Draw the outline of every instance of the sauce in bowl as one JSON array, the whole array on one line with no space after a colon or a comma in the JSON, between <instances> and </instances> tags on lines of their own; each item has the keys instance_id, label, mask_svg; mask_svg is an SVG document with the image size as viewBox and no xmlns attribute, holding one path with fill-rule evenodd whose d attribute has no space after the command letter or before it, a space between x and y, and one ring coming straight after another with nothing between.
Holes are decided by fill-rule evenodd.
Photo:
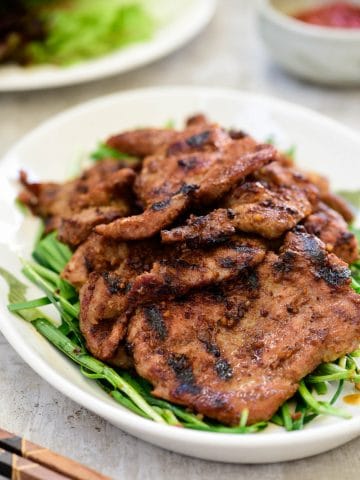
<instances>
[{"instance_id":1,"label":"sauce in bowl","mask_svg":"<svg viewBox=\"0 0 360 480\"><path fill-rule=\"evenodd\" d=\"M342 28L360 28L360 7L347 2L337 2L316 8L306 9L293 16L299 20L310 24L327 27Z\"/></svg>"}]
</instances>

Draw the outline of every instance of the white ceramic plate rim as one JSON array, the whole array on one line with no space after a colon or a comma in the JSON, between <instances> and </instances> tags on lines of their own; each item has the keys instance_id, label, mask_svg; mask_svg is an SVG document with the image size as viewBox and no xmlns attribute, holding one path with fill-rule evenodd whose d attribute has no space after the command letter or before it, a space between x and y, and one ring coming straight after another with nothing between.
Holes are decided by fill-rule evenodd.
<instances>
[{"instance_id":1,"label":"white ceramic plate rim","mask_svg":"<svg viewBox=\"0 0 360 480\"><path fill-rule=\"evenodd\" d=\"M24 342L21 336L16 330L10 313L6 318L0 317L0 328L3 334L22 359L45 380L63 394L97 414L111 421L115 418L118 425L122 425L125 430L130 430L139 434L146 433L169 440L169 446L171 450L171 440L204 446L229 446L250 449L258 447L270 447L279 448L291 445L295 448L305 444L309 440L314 442L323 440L329 436L340 435L345 427L348 439L360 434L360 415L351 419L328 425L318 425L316 429L308 429L292 432L279 431L268 433L234 435L230 434L214 433L175 428L167 425L162 425L140 417L132 413L107 404L76 386L64 376L56 372L45 360L41 359L31 347ZM4 158L13 157L17 149L21 148L22 144L37 137L61 123L69 116L80 115L90 111L99 104L112 103L115 99L128 98L141 99L149 96L194 95L211 98L212 95L240 99L250 99L260 101L264 106L284 109L318 122L325 126L336 128L341 134L358 143L359 139L357 133L333 120L300 106L284 101L257 94L234 91L227 89L183 87L173 87L169 88L155 88L134 90L102 97L66 111L46 122L27 135L10 150Z\"/></svg>"},{"instance_id":2,"label":"white ceramic plate rim","mask_svg":"<svg viewBox=\"0 0 360 480\"><path fill-rule=\"evenodd\" d=\"M131 45L120 49L108 55L80 63L70 67L58 68L50 66L24 68L16 67L0 66L0 91L11 91L32 90L77 84L126 72L161 58L186 44L207 25L215 12L216 0L192 0L187 3L183 10L179 10L179 14L158 30L152 40Z\"/></svg>"}]
</instances>

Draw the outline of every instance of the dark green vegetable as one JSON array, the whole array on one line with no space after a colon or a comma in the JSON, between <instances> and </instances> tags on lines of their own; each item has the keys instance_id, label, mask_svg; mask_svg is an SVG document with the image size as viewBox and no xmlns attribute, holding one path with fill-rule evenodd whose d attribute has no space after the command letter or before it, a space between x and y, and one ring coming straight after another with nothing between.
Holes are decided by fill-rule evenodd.
<instances>
[{"instance_id":1,"label":"dark green vegetable","mask_svg":"<svg viewBox=\"0 0 360 480\"><path fill-rule=\"evenodd\" d=\"M138 157L133 157L124 153L120 152L114 148L110 147L104 143L99 143L98 148L90 154L90 158L96 161L104 160L108 158L113 158L116 160L120 160L129 165L138 163L139 161Z\"/></svg>"}]
</instances>

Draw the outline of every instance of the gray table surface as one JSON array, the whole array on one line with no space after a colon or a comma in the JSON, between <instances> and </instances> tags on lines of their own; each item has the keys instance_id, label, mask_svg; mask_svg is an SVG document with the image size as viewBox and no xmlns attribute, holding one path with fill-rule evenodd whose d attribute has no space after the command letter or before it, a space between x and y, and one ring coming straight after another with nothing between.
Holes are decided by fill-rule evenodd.
<instances>
[{"instance_id":1,"label":"gray table surface","mask_svg":"<svg viewBox=\"0 0 360 480\"><path fill-rule=\"evenodd\" d=\"M360 459L360 438L332 452L300 461L269 465L233 465L208 462L181 456L150 445L128 435L68 399L48 385L27 366L0 335L0 422L1 426L91 466L116 479L162 480L207 479L290 479L359 479ZM188 45L165 59L130 73L97 82L54 90L32 92L0 94L0 155L31 129L62 110L98 96L132 88L163 85L199 85L229 87L244 90L264 93L304 105L326 114L356 129L360 130L360 89L334 89L307 84L290 77L272 64L255 33L253 0L220 0L216 16L206 30Z\"/></svg>"}]
</instances>

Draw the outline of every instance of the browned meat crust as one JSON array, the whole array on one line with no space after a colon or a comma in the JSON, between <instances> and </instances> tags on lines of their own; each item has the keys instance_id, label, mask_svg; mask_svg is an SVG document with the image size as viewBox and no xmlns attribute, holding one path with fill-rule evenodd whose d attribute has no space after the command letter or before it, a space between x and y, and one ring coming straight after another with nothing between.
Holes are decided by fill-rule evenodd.
<instances>
[{"instance_id":1,"label":"browned meat crust","mask_svg":"<svg viewBox=\"0 0 360 480\"><path fill-rule=\"evenodd\" d=\"M64 216L61 220L58 226L58 237L62 242L71 246L77 246L86 240L93 231L93 230L96 225L109 223L128 214L129 212L129 205L123 204L124 205L108 206L90 207L68 216Z\"/></svg>"},{"instance_id":2,"label":"browned meat crust","mask_svg":"<svg viewBox=\"0 0 360 480\"><path fill-rule=\"evenodd\" d=\"M116 269L128 257L129 249L127 243L113 241L93 232L86 241L77 248L69 262L66 266L61 275L66 280L78 289L85 284L89 277L90 273L97 272L111 271Z\"/></svg>"},{"instance_id":3,"label":"browned meat crust","mask_svg":"<svg viewBox=\"0 0 360 480\"><path fill-rule=\"evenodd\" d=\"M257 171L254 175L254 180L248 181L237 187L219 203L222 208L213 210L207 215L199 217L190 216L185 226L178 227L168 231L164 230L161 234L164 243L185 242L192 245L197 244L210 244L232 234L237 230L257 234L270 239L279 237L296 225L313 211L317 207L319 195L318 189L300 172L291 166L289 162L282 159L273 162Z\"/></svg>"},{"instance_id":4,"label":"browned meat crust","mask_svg":"<svg viewBox=\"0 0 360 480\"><path fill-rule=\"evenodd\" d=\"M305 192L295 186L287 187L267 186L260 182L246 182L231 193L222 203L225 208L218 209L203 217L193 217L189 219L186 226L175 228L169 231L163 231L161 235L164 243L170 243L184 241L191 244L202 243L210 244L220 240L228 233L235 231L254 233L270 239L279 237L292 228L312 212L312 207Z\"/></svg>"},{"instance_id":5,"label":"browned meat crust","mask_svg":"<svg viewBox=\"0 0 360 480\"><path fill-rule=\"evenodd\" d=\"M161 230L164 225L170 224L185 210L189 203L189 197L195 186L187 185L167 201L155 203L148 209L139 215L123 218L121 222L117 221L113 222L108 225L100 225L96 228L96 232L108 238L123 240L145 239L151 237Z\"/></svg>"},{"instance_id":6,"label":"browned meat crust","mask_svg":"<svg viewBox=\"0 0 360 480\"><path fill-rule=\"evenodd\" d=\"M335 194L330 191L330 185L328 180L324 177L316 173L312 172L307 172L303 174L306 175L310 182L314 184L318 189L320 193L320 197L323 203L324 203L334 210L341 214L347 223L349 223L354 220L354 216L353 212L347 203L344 199Z\"/></svg>"},{"instance_id":7,"label":"browned meat crust","mask_svg":"<svg viewBox=\"0 0 360 480\"><path fill-rule=\"evenodd\" d=\"M127 250L120 250L121 257L126 251L126 257L115 271L104 271L100 268L89 275L88 281L84 284L80 291L80 328L87 342L87 346L93 355L101 359L106 360L114 356L115 352L126 333L128 301L127 294L131 287L132 281L140 274L151 269L153 263L159 254L159 248L156 242L146 241L148 242L135 242L127 246Z\"/></svg>"},{"instance_id":8,"label":"browned meat crust","mask_svg":"<svg viewBox=\"0 0 360 480\"><path fill-rule=\"evenodd\" d=\"M152 156L147 157L144 161L142 170L135 183L135 192L142 202L145 209L143 214L118 220L108 225L101 225L96 228L97 232L108 237L120 239L139 239L151 237L162 228L170 224L192 203L208 204L220 198L244 177L260 168L275 157L275 150L270 146L257 144L249 137L239 140L232 140L230 136L220 128L214 125L205 127L200 123L183 131L181 139L169 145L165 145L163 150Z\"/></svg>"},{"instance_id":9,"label":"browned meat crust","mask_svg":"<svg viewBox=\"0 0 360 480\"><path fill-rule=\"evenodd\" d=\"M181 133L171 129L165 129L145 128L143 129L126 132L115 135L109 138L106 143L112 148L113 148L127 154L142 157L148 156L154 154L166 144L170 144L178 139Z\"/></svg>"},{"instance_id":10,"label":"browned meat crust","mask_svg":"<svg viewBox=\"0 0 360 480\"><path fill-rule=\"evenodd\" d=\"M305 219L304 225L308 232L317 235L325 244L328 251L332 252L349 264L357 260L359 256L358 254L359 248L355 235L349 231L348 227L344 219L341 215L321 202L317 211Z\"/></svg>"},{"instance_id":11,"label":"browned meat crust","mask_svg":"<svg viewBox=\"0 0 360 480\"><path fill-rule=\"evenodd\" d=\"M41 216L45 220L47 232L59 228L62 241L71 245L76 245L84 240L90 233L95 225L112 221L120 217L131 214L131 203L128 197L129 189L134 181L135 177L134 171L128 168L122 168L121 164L114 160L106 160L85 171L80 177L62 184L50 183L32 183L28 182L26 174L21 172L20 179L24 187L18 198L29 207L35 215Z\"/></svg>"},{"instance_id":12,"label":"browned meat crust","mask_svg":"<svg viewBox=\"0 0 360 480\"><path fill-rule=\"evenodd\" d=\"M99 358L105 359L113 355L115 348L125 335L128 315L138 305L142 303L185 294L190 290L217 283L236 277L242 271L261 262L265 254L265 246L262 242L244 237L233 237L227 244L207 250L192 251L182 247L165 251L157 242L139 242L128 245L126 258L116 270L112 272L99 270L89 275L88 280L80 291L80 302L81 306L80 325L90 351ZM125 249L119 252L125 254ZM109 338L105 335L108 331Z\"/></svg>"},{"instance_id":13,"label":"browned meat crust","mask_svg":"<svg viewBox=\"0 0 360 480\"><path fill-rule=\"evenodd\" d=\"M190 247L195 247L203 245L213 245L224 242L237 231L232 221L235 217L233 210L221 208L213 211L206 215L200 216L190 215L185 226L176 227L170 230L161 230L161 240L165 244L170 244L180 242L184 242Z\"/></svg>"},{"instance_id":14,"label":"browned meat crust","mask_svg":"<svg viewBox=\"0 0 360 480\"><path fill-rule=\"evenodd\" d=\"M128 340L131 346L137 371L154 385L154 395L192 408L196 411L228 424L236 425L243 410L249 408L249 423L271 418L281 404L295 393L299 381L323 361L331 361L357 347L360 333L360 297L349 288L350 274L346 264L332 254L328 254L319 239L300 230L288 234L279 256L270 251L258 269L251 270L237 281L222 285L216 289L195 293L184 299L152 303L138 308L129 325Z\"/></svg>"},{"instance_id":15,"label":"browned meat crust","mask_svg":"<svg viewBox=\"0 0 360 480\"><path fill-rule=\"evenodd\" d=\"M165 297L171 297L184 295L190 290L225 281L236 277L244 270L260 263L264 258L266 249L265 244L258 240L239 236L233 236L223 245L207 250L190 250L183 247L164 251L160 259L155 261L150 271L138 276L134 281L128 294L129 302L133 305L138 305L147 302L153 302Z\"/></svg>"},{"instance_id":16,"label":"browned meat crust","mask_svg":"<svg viewBox=\"0 0 360 480\"><path fill-rule=\"evenodd\" d=\"M313 207L316 208L318 203L320 194L318 186L312 183L307 174L297 168L283 155L278 155L277 160L267 165L254 174L255 179L271 187L278 187L295 188L302 190Z\"/></svg>"},{"instance_id":17,"label":"browned meat crust","mask_svg":"<svg viewBox=\"0 0 360 480\"><path fill-rule=\"evenodd\" d=\"M164 149L164 146L180 141L184 138L184 132L168 128L167 129L153 128L144 128L136 130L128 131L110 137L106 143L111 147L123 153L140 157L145 157L153 155L159 151ZM209 120L202 114L197 114L188 118L186 122L186 127L203 127L210 124ZM192 130L188 129L189 137L192 133Z\"/></svg>"}]
</instances>

